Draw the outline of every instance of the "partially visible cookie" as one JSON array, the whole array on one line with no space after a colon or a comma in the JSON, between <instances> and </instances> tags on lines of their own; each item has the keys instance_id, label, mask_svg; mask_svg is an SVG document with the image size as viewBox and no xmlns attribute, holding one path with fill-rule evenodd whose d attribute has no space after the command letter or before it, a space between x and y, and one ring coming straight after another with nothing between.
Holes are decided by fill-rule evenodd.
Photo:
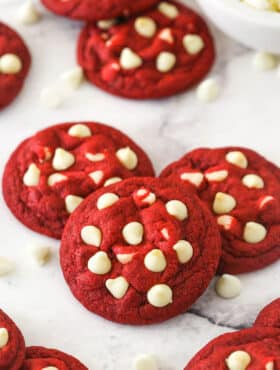
<instances>
[{"instance_id":1,"label":"partially visible cookie","mask_svg":"<svg viewBox=\"0 0 280 370\"><path fill-rule=\"evenodd\" d=\"M26 358L22 367L21 370L88 370L88 368L82 364L82 363L72 356L64 353L60 351L53 349L49 349L42 347L37 347L28 347L26 350Z\"/></svg>"},{"instance_id":2,"label":"partially visible cookie","mask_svg":"<svg viewBox=\"0 0 280 370\"><path fill-rule=\"evenodd\" d=\"M223 251L219 269L219 273L239 274L260 269L274 262L280 258L280 171L278 167L253 150L237 147L216 148L218 149L203 148L197 149L188 153L179 160L171 164L162 172L161 176L184 186L188 191L195 192L213 213L219 226L222 237L222 245Z\"/></svg>"},{"instance_id":3,"label":"partially visible cookie","mask_svg":"<svg viewBox=\"0 0 280 370\"><path fill-rule=\"evenodd\" d=\"M26 45L20 36L12 29L4 23L0 22L0 110L9 105L16 97L19 93L22 87L29 70L31 62L31 57Z\"/></svg>"},{"instance_id":4,"label":"partially visible cookie","mask_svg":"<svg viewBox=\"0 0 280 370\"><path fill-rule=\"evenodd\" d=\"M277 299L263 309L258 316L256 320L255 325L259 326L263 326L276 327L280 328L280 299Z\"/></svg>"},{"instance_id":5,"label":"partially visible cookie","mask_svg":"<svg viewBox=\"0 0 280 370\"><path fill-rule=\"evenodd\" d=\"M165 1L135 17L123 20L119 23L109 26L104 29L103 24L88 24L81 33L78 46L78 62L84 70L88 80L102 89L110 93L132 99L150 99L170 96L188 89L202 79L210 69L213 63L215 55L213 40L206 24L200 16L188 7L173 1Z\"/></svg>"},{"instance_id":6,"label":"partially visible cookie","mask_svg":"<svg viewBox=\"0 0 280 370\"><path fill-rule=\"evenodd\" d=\"M24 339L20 331L12 320L0 309L0 370L19 370L21 367L24 360L25 354L25 346Z\"/></svg>"},{"instance_id":7,"label":"partially visible cookie","mask_svg":"<svg viewBox=\"0 0 280 370\"><path fill-rule=\"evenodd\" d=\"M10 158L6 166L3 181L3 191L5 200L12 213L24 224L31 229L55 238L60 238L65 224L69 216L87 195L99 188L129 177L138 176L153 176L154 172L150 160L141 148L123 133L111 127L101 124L89 122L69 123L49 127L37 133L20 144Z\"/></svg>"}]
</instances>

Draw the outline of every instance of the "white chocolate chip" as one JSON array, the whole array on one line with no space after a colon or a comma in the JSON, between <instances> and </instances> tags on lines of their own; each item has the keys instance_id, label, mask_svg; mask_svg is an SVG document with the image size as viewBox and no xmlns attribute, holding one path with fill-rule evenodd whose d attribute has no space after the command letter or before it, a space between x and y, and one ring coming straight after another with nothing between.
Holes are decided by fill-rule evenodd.
<instances>
[{"instance_id":1,"label":"white chocolate chip","mask_svg":"<svg viewBox=\"0 0 280 370\"><path fill-rule=\"evenodd\" d=\"M161 233L164 238L164 239L169 240L169 233L167 228L163 228L161 231Z\"/></svg>"},{"instance_id":2,"label":"white chocolate chip","mask_svg":"<svg viewBox=\"0 0 280 370\"><path fill-rule=\"evenodd\" d=\"M135 30L142 36L149 38L153 37L156 32L157 27L155 22L152 18L148 17L137 17L134 24Z\"/></svg>"},{"instance_id":3,"label":"white chocolate chip","mask_svg":"<svg viewBox=\"0 0 280 370\"><path fill-rule=\"evenodd\" d=\"M243 0L244 3L250 6L259 10L274 10L272 5L270 1L271 0Z\"/></svg>"},{"instance_id":4,"label":"white chocolate chip","mask_svg":"<svg viewBox=\"0 0 280 370\"><path fill-rule=\"evenodd\" d=\"M5 328L0 328L0 349L4 348L8 343L9 339L9 334L7 329Z\"/></svg>"},{"instance_id":5,"label":"white chocolate chip","mask_svg":"<svg viewBox=\"0 0 280 370\"><path fill-rule=\"evenodd\" d=\"M49 109L57 109L63 102L65 98L59 88L55 87L48 87L42 89L40 95L40 101L42 105Z\"/></svg>"},{"instance_id":6,"label":"white chocolate chip","mask_svg":"<svg viewBox=\"0 0 280 370\"><path fill-rule=\"evenodd\" d=\"M54 157L52 163L53 168L56 170L65 170L72 166L75 162L75 158L73 154L61 148L57 148L55 151Z\"/></svg>"},{"instance_id":7,"label":"white chocolate chip","mask_svg":"<svg viewBox=\"0 0 280 370\"><path fill-rule=\"evenodd\" d=\"M193 255L193 248L191 244L187 241L183 240L179 240L174 246L173 244L173 250L175 250L177 254L177 257L180 263L184 264L188 262L192 259Z\"/></svg>"},{"instance_id":8,"label":"white chocolate chip","mask_svg":"<svg viewBox=\"0 0 280 370\"><path fill-rule=\"evenodd\" d=\"M7 275L13 271L14 267L14 263L6 257L0 256L0 276L3 276Z\"/></svg>"},{"instance_id":9,"label":"white chocolate chip","mask_svg":"<svg viewBox=\"0 0 280 370\"><path fill-rule=\"evenodd\" d=\"M161 2L158 7L158 10L167 17L171 19L175 19L179 14L179 12L176 6L167 2Z\"/></svg>"},{"instance_id":10,"label":"white chocolate chip","mask_svg":"<svg viewBox=\"0 0 280 370\"><path fill-rule=\"evenodd\" d=\"M154 356L146 354L147 355L141 355L137 357L134 361L134 370L158 370L158 368L156 360Z\"/></svg>"},{"instance_id":11,"label":"white chocolate chip","mask_svg":"<svg viewBox=\"0 0 280 370\"><path fill-rule=\"evenodd\" d=\"M9 53L5 54L0 57L0 73L7 74L15 74L19 73L22 69L22 64L21 60L17 55Z\"/></svg>"},{"instance_id":12,"label":"white chocolate chip","mask_svg":"<svg viewBox=\"0 0 280 370\"><path fill-rule=\"evenodd\" d=\"M166 203L166 209L168 213L176 218L181 221L185 220L188 216L188 211L186 206L183 202L176 200L172 200Z\"/></svg>"},{"instance_id":13,"label":"white chocolate chip","mask_svg":"<svg viewBox=\"0 0 280 370\"><path fill-rule=\"evenodd\" d=\"M83 124L76 124L72 126L71 126L69 130L68 129L68 134L73 137L83 138L88 137L90 137L92 134L90 129L87 125Z\"/></svg>"},{"instance_id":14,"label":"white chocolate chip","mask_svg":"<svg viewBox=\"0 0 280 370\"><path fill-rule=\"evenodd\" d=\"M152 191L151 193L148 189L142 188L143 189L139 189L136 193L136 196L140 198L139 200L143 203L146 204L151 205L155 203L156 201L156 196Z\"/></svg>"},{"instance_id":15,"label":"white chocolate chip","mask_svg":"<svg viewBox=\"0 0 280 370\"><path fill-rule=\"evenodd\" d=\"M99 170L89 173L89 176L93 181L96 185L100 184L104 176L104 175L103 171Z\"/></svg>"},{"instance_id":16,"label":"white chocolate chip","mask_svg":"<svg viewBox=\"0 0 280 370\"><path fill-rule=\"evenodd\" d=\"M126 264L132 261L134 254L132 253L130 254L117 254L116 256L118 261L122 264Z\"/></svg>"},{"instance_id":17,"label":"white chocolate chip","mask_svg":"<svg viewBox=\"0 0 280 370\"><path fill-rule=\"evenodd\" d=\"M222 276L217 279L215 287L217 293L220 297L228 299L234 298L240 295L241 291L241 282L239 278L235 276L228 274L223 274Z\"/></svg>"},{"instance_id":18,"label":"white chocolate chip","mask_svg":"<svg viewBox=\"0 0 280 370\"><path fill-rule=\"evenodd\" d=\"M167 263L166 259L162 251L158 249L154 249L147 253L144 260L144 264L146 268L150 271L155 272L161 272L165 270L166 269Z\"/></svg>"},{"instance_id":19,"label":"white chocolate chip","mask_svg":"<svg viewBox=\"0 0 280 370\"><path fill-rule=\"evenodd\" d=\"M124 48L121 53L120 58L120 64L122 68L127 70L137 68L141 66L142 64L143 63L141 58L129 48Z\"/></svg>"},{"instance_id":20,"label":"white chocolate chip","mask_svg":"<svg viewBox=\"0 0 280 370\"><path fill-rule=\"evenodd\" d=\"M45 367L40 370L60 370L56 367L52 366L47 366L49 367Z\"/></svg>"},{"instance_id":21,"label":"white chocolate chip","mask_svg":"<svg viewBox=\"0 0 280 370\"><path fill-rule=\"evenodd\" d=\"M217 194L216 192L215 198L213 204L213 211L217 214L222 214L227 213L231 211L235 208L237 203L236 202L235 198L228 194L220 192L218 192Z\"/></svg>"},{"instance_id":22,"label":"white chocolate chip","mask_svg":"<svg viewBox=\"0 0 280 370\"><path fill-rule=\"evenodd\" d=\"M41 16L34 4L32 0L28 0L22 5L21 5L18 11L18 19L21 23L25 25L29 25L37 23L40 20Z\"/></svg>"},{"instance_id":23,"label":"white chocolate chip","mask_svg":"<svg viewBox=\"0 0 280 370\"><path fill-rule=\"evenodd\" d=\"M181 179L185 181L186 180L188 181L197 187L199 187L201 184L203 180L204 176L202 173L198 172L192 172L188 173L182 173L180 177Z\"/></svg>"},{"instance_id":24,"label":"white chocolate chip","mask_svg":"<svg viewBox=\"0 0 280 370\"><path fill-rule=\"evenodd\" d=\"M122 234L126 242L131 245L137 245L141 243L143 239L144 231L143 225L141 223L137 222L131 222L127 224L123 227Z\"/></svg>"},{"instance_id":25,"label":"white chocolate chip","mask_svg":"<svg viewBox=\"0 0 280 370\"><path fill-rule=\"evenodd\" d=\"M265 370L274 370L274 362L273 361L269 361L265 366Z\"/></svg>"},{"instance_id":26,"label":"white chocolate chip","mask_svg":"<svg viewBox=\"0 0 280 370\"><path fill-rule=\"evenodd\" d=\"M198 86L196 92L197 99L203 102L207 103L216 100L220 92L220 87L216 79L212 78L208 78L201 82Z\"/></svg>"},{"instance_id":27,"label":"white chocolate chip","mask_svg":"<svg viewBox=\"0 0 280 370\"><path fill-rule=\"evenodd\" d=\"M32 258L33 262L35 262L37 265L42 266L44 265L50 260L51 256L51 248L48 246L42 245L35 243L34 244L30 244L27 248L28 253L29 253Z\"/></svg>"},{"instance_id":28,"label":"white chocolate chip","mask_svg":"<svg viewBox=\"0 0 280 370\"><path fill-rule=\"evenodd\" d=\"M271 70L276 68L278 64L278 58L274 55L270 53L264 52L260 52L256 53L253 60L253 64L256 70L261 71L266 71Z\"/></svg>"},{"instance_id":29,"label":"white chocolate chip","mask_svg":"<svg viewBox=\"0 0 280 370\"><path fill-rule=\"evenodd\" d=\"M259 189L264 188L264 183L263 179L259 176L254 174L249 174L247 175L246 175L242 178L242 182L246 187L250 188L254 188Z\"/></svg>"},{"instance_id":30,"label":"white chocolate chip","mask_svg":"<svg viewBox=\"0 0 280 370\"><path fill-rule=\"evenodd\" d=\"M84 81L84 74L83 69L79 66L77 66L65 72L61 75L61 80L67 84L67 88L68 86L71 90L75 90L77 89L81 86ZM76 135L71 135L74 136ZM89 136L91 135L86 135Z\"/></svg>"},{"instance_id":31,"label":"white chocolate chip","mask_svg":"<svg viewBox=\"0 0 280 370\"><path fill-rule=\"evenodd\" d=\"M112 193L105 193L98 198L97 203L97 209L100 210L107 208L111 206L119 200L119 198L116 194Z\"/></svg>"},{"instance_id":32,"label":"white chocolate chip","mask_svg":"<svg viewBox=\"0 0 280 370\"><path fill-rule=\"evenodd\" d=\"M133 170L137 167L138 161L138 159L136 153L128 147L124 148L122 148L117 151L116 154L117 157L123 166L129 170Z\"/></svg>"},{"instance_id":33,"label":"white chocolate chip","mask_svg":"<svg viewBox=\"0 0 280 370\"><path fill-rule=\"evenodd\" d=\"M228 162L241 168L247 168L248 164L248 161L246 157L242 152L238 151L231 151L233 152L229 152L226 154L226 158L227 162Z\"/></svg>"},{"instance_id":34,"label":"white chocolate chip","mask_svg":"<svg viewBox=\"0 0 280 370\"><path fill-rule=\"evenodd\" d=\"M247 352L243 351L239 350L241 351L236 351L232 353L231 354L226 360L226 363L229 370L246 370L249 365L251 362L251 358L249 354Z\"/></svg>"},{"instance_id":35,"label":"white chocolate chip","mask_svg":"<svg viewBox=\"0 0 280 370\"><path fill-rule=\"evenodd\" d=\"M84 242L89 245L97 247L100 247L102 240L102 234L101 230L97 227L92 225L90 225L83 227L83 229L81 231L81 237Z\"/></svg>"},{"instance_id":36,"label":"white chocolate chip","mask_svg":"<svg viewBox=\"0 0 280 370\"><path fill-rule=\"evenodd\" d=\"M189 54L193 55L197 54L203 49L205 45L203 40L199 35L191 34L187 34L189 35L185 35L183 39L183 45L185 49Z\"/></svg>"},{"instance_id":37,"label":"white chocolate chip","mask_svg":"<svg viewBox=\"0 0 280 370\"><path fill-rule=\"evenodd\" d=\"M261 209L268 203L274 200L275 198L272 196L263 196L265 197L261 197L259 200L259 208Z\"/></svg>"},{"instance_id":38,"label":"white chocolate chip","mask_svg":"<svg viewBox=\"0 0 280 370\"><path fill-rule=\"evenodd\" d=\"M107 30L109 29L117 23L117 20L115 19L108 19L106 20L99 20L97 23L98 28L102 29L103 30Z\"/></svg>"},{"instance_id":39,"label":"white chocolate chip","mask_svg":"<svg viewBox=\"0 0 280 370\"><path fill-rule=\"evenodd\" d=\"M107 186L109 186L118 182L122 181L123 180L119 177L114 177L107 179L104 184L105 188Z\"/></svg>"},{"instance_id":40,"label":"white chocolate chip","mask_svg":"<svg viewBox=\"0 0 280 370\"><path fill-rule=\"evenodd\" d=\"M123 298L125 295L129 287L129 283L127 281L124 277L121 276L114 279L107 279L105 283L106 287L113 296L114 298L119 299Z\"/></svg>"},{"instance_id":41,"label":"white chocolate chip","mask_svg":"<svg viewBox=\"0 0 280 370\"><path fill-rule=\"evenodd\" d=\"M148 292L147 297L148 301L152 306L157 307L159 308L164 307L171 303L172 303L172 291L170 287L168 285L164 284L157 284L152 287Z\"/></svg>"},{"instance_id":42,"label":"white chocolate chip","mask_svg":"<svg viewBox=\"0 0 280 370\"><path fill-rule=\"evenodd\" d=\"M166 28L162 30L158 35L158 36L160 39L165 41L171 44L175 43L174 42L174 38L172 34L172 32L170 28Z\"/></svg>"},{"instance_id":43,"label":"white chocolate chip","mask_svg":"<svg viewBox=\"0 0 280 370\"><path fill-rule=\"evenodd\" d=\"M226 230L230 230L232 226L234 219L235 221L234 217L233 217L229 215L222 215L224 216L219 216L217 219L217 221L218 225L223 226L224 229Z\"/></svg>"},{"instance_id":44,"label":"white chocolate chip","mask_svg":"<svg viewBox=\"0 0 280 370\"><path fill-rule=\"evenodd\" d=\"M28 169L25 173L23 179L23 183L27 186L37 186L39 185L41 170L33 163L29 165Z\"/></svg>"},{"instance_id":45,"label":"white chocolate chip","mask_svg":"<svg viewBox=\"0 0 280 370\"><path fill-rule=\"evenodd\" d=\"M92 272L99 275L103 275L108 273L111 269L112 268L112 264L111 261L106 252L100 251L93 256L89 259L88 264L88 269Z\"/></svg>"},{"instance_id":46,"label":"white chocolate chip","mask_svg":"<svg viewBox=\"0 0 280 370\"><path fill-rule=\"evenodd\" d=\"M258 243L264 240L267 234L267 232L266 228L262 225L258 223L254 222L247 222L244 229L243 237L246 242L251 243L253 244Z\"/></svg>"},{"instance_id":47,"label":"white chocolate chip","mask_svg":"<svg viewBox=\"0 0 280 370\"><path fill-rule=\"evenodd\" d=\"M57 173L55 173L51 175L48 178L48 185L50 186L54 186L55 184L60 182L63 181L67 180L67 176Z\"/></svg>"},{"instance_id":48,"label":"white chocolate chip","mask_svg":"<svg viewBox=\"0 0 280 370\"><path fill-rule=\"evenodd\" d=\"M228 171L226 170L218 170L220 171L216 171L205 173L205 175L206 179L210 182L215 181L219 182L225 180L228 176Z\"/></svg>"},{"instance_id":49,"label":"white chocolate chip","mask_svg":"<svg viewBox=\"0 0 280 370\"><path fill-rule=\"evenodd\" d=\"M102 153L98 153L94 154L90 153L86 153L85 156L87 159L93 162L96 162L101 161L105 159L105 155Z\"/></svg>"},{"instance_id":50,"label":"white chocolate chip","mask_svg":"<svg viewBox=\"0 0 280 370\"><path fill-rule=\"evenodd\" d=\"M67 195L65 199L65 204L67 212L71 214L72 213L74 212L77 207L81 204L84 199L84 198L74 195Z\"/></svg>"},{"instance_id":51,"label":"white chocolate chip","mask_svg":"<svg viewBox=\"0 0 280 370\"><path fill-rule=\"evenodd\" d=\"M168 71L172 70L176 63L176 56L172 53L166 51L162 51L158 56L156 60L156 66L157 70L163 73L170 72Z\"/></svg>"}]
</instances>

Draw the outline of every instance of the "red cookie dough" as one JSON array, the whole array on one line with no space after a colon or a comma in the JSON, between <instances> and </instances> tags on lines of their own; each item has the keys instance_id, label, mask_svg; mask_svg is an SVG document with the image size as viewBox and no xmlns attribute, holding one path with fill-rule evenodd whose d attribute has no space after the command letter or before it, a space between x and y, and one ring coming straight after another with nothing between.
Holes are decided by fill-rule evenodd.
<instances>
[{"instance_id":1,"label":"red cookie dough","mask_svg":"<svg viewBox=\"0 0 280 370\"><path fill-rule=\"evenodd\" d=\"M280 299L277 299L263 309L260 313L256 320L255 325L259 326L263 326L276 327L280 328Z\"/></svg>"},{"instance_id":2,"label":"red cookie dough","mask_svg":"<svg viewBox=\"0 0 280 370\"><path fill-rule=\"evenodd\" d=\"M3 179L3 191L5 200L12 213L25 225L35 231L56 238L60 238L65 224L69 216L84 198L97 189L111 182L134 176L153 176L154 172L151 162L143 150L124 134L114 128L101 124L89 122L69 123L52 126L37 133L20 144L10 158L6 166Z\"/></svg>"},{"instance_id":3,"label":"red cookie dough","mask_svg":"<svg viewBox=\"0 0 280 370\"><path fill-rule=\"evenodd\" d=\"M245 148L233 147L213 149L204 148L193 150L178 161L171 164L162 172L161 177L165 177L177 183L184 184L189 191L195 191L217 218L222 238L222 257L219 269L219 273L226 273L237 274L260 269L276 261L280 256L280 171L278 167L254 151Z\"/></svg>"},{"instance_id":4,"label":"red cookie dough","mask_svg":"<svg viewBox=\"0 0 280 370\"><path fill-rule=\"evenodd\" d=\"M203 78L212 66L215 55L213 40L203 19L192 10L176 2L162 2L157 6L141 14L141 16L128 19L105 30L94 24L88 24L81 33L78 46L78 62L84 70L87 77L93 84L110 93L128 98L139 99L146 99L166 97L183 91L191 87Z\"/></svg>"},{"instance_id":5,"label":"red cookie dough","mask_svg":"<svg viewBox=\"0 0 280 370\"><path fill-rule=\"evenodd\" d=\"M75 19L92 21L108 19L123 16L129 16L138 13L147 9L158 2L158 0L85 0L42 0L42 3L50 10L59 15L66 16Z\"/></svg>"},{"instance_id":6,"label":"red cookie dough","mask_svg":"<svg viewBox=\"0 0 280 370\"><path fill-rule=\"evenodd\" d=\"M57 350L53 349L49 349L41 347L29 347L26 351L26 358L22 367L21 370L40 370L45 369L72 370L87 370L89 369L74 357Z\"/></svg>"},{"instance_id":7,"label":"red cookie dough","mask_svg":"<svg viewBox=\"0 0 280 370\"><path fill-rule=\"evenodd\" d=\"M24 339L20 331L12 320L0 309L0 370L19 370L24 360L25 354L25 346Z\"/></svg>"},{"instance_id":8,"label":"red cookie dough","mask_svg":"<svg viewBox=\"0 0 280 370\"><path fill-rule=\"evenodd\" d=\"M275 328L255 327L254 328L242 330L237 332L225 334L213 340L202 349L189 363L184 370L232 370L236 369L265 370L275 370L280 368L280 329Z\"/></svg>"},{"instance_id":9,"label":"red cookie dough","mask_svg":"<svg viewBox=\"0 0 280 370\"><path fill-rule=\"evenodd\" d=\"M11 103L19 93L29 70L31 62L31 57L27 48L27 47L21 37L13 30L2 22L0 22L0 111ZM10 67L11 60L7 61L7 55L13 54L13 60L16 56L17 61L15 66ZM5 57L5 64L3 61L3 57ZM4 64L4 71L1 64Z\"/></svg>"},{"instance_id":10,"label":"red cookie dough","mask_svg":"<svg viewBox=\"0 0 280 370\"><path fill-rule=\"evenodd\" d=\"M62 269L66 280L75 296L87 309L112 321L128 324L150 324L163 321L186 311L206 289L216 270L220 256L220 236L214 220L206 208L195 195L188 195L179 186L172 186L164 180L152 178L132 178L99 190L86 199L68 221L63 233L60 255Z\"/></svg>"}]
</instances>

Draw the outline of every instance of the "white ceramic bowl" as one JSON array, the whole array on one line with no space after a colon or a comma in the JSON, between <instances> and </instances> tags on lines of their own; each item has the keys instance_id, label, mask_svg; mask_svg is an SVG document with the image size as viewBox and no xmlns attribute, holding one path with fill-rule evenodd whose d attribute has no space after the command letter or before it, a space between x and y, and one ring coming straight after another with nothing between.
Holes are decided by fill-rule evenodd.
<instances>
[{"instance_id":1,"label":"white ceramic bowl","mask_svg":"<svg viewBox=\"0 0 280 370\"><path fill-rule=\"evenodd\" d=\"M215 25L231 37L247 46L258 50L271 52L272 53L280 54L280 13L257 10L247 5L240 2L240 0L197 0L204 12Z\"/></svg>"}]
</instances>

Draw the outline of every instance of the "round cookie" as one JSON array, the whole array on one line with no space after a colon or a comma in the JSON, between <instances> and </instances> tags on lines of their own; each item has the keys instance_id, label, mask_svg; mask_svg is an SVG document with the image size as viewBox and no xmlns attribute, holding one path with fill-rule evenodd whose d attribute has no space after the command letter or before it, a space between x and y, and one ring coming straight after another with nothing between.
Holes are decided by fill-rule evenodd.
<instances>
[{"instance_id":1,"label":"round cookie","mask_svg":"<svg viewBox=\"0 0 280 370\"><path fill-rule=\"evenodd\" d=\"M255 325L259 326L263 326L274 327L280 328L280 299L277 299L263 309L258 316L256 320Z\"/></svg>"},{"instance_id":2,"label":"round cookie","mask_svg":"<svg viewBox=\"0 0 280 370\"><path fill-rule=\"evenodd\" d=\"M91 21L102 20L106 20L122 16L130 16L145 10L158 2L158 0L132 0L134 1L126 0L42 0L42 3L50 10L59 15L66 16L74 19Z\"/></svg>"},{"instance_id":3,"label":"round cookie","mask_svg":"<svg viewBox=\"0 0 280 370\"><path fill-rule=\"evenodd\" d=\"M192 10L176 2L160 2L156 7L143 13L139 16L128 19L104 28L104 24L88 24L81 33L78 45L78 62L84 70L88 80L102 89L110 93L128 98L139 99L145 99L158 98L170 96L188 89L204 77L212 66L215 55L213 40L203 19Z\"/></svg>"},{"instance_id":4,"label":"round cookie","mask_svg":"<svg viewBox=\"0 0 280 370\"><path fill-rule=\"evenodd\" d=\"M10 158L6 166L3 179L3 191L5 200L12 213L25 225L35 231L56 238L60 238L65 224L69 216L81 202L84 198L97 189L122 179L134 176L153 176L154 172L151 162L143 150L124 134L114 128L101 124L90 122L82 123L69 123L52 126L37 133L20 144Z\"/></svg>"},{"instance_id":5,"label":"round cookie","mask_svg":"<svg viewBox=\"0 0 280 370\"><path fill-rule=\"evenodd\" d=\"M21 37L13 30L4 23L0 22L0 111L11 103L19 93L22 87L29 70L31 62L31 57L27 48L27 47Z\"/></svg>"},{"instance_id":6,"label":"round cookie","mask_svg":"<svg viewBox=\"0 0 280 370\"><path fill-rule=\"evenodd\" d=\"M164 180L152 178L132 178L99 190L87 198L68 221L63 233L60 255L61 264L64 276L73 294L87 309L112 321L128 324L150 324L166 320L187 310L205 290L216 271L220 255L220 236L214 220L206 208L195 195L187 195L179 186L172 186Z\"/></svg>"},{"instance_id":7,"label":"round cookie","mask_svg":"<svg viewBox=\"0 0 280 370\"><path fill-rule=\"evenodd\" d=\"M236 332L222 335L213 340L202 349L189 363L184 370L244 370L248 369L261 370L275 370L279 368L280 364L280 329L275 328L255 327L250 329L246 329Z\"/></svg>"},{"instance_id":8,"label":"round cookie","mask_svg":"<svg viewBox=\"0 0 280 370\"><path fill-rule=\"evenodd\" d=\"M28 347L26 350L26 358L22 367L21 370L82 370L89 370L82 363L72 356L69 355L57 350L53 349L49 349L42 347Z\"/></svg>"},{"instance_id":9,"label":"round cookie","mask_svg":"<svg viewBox=\"0 0 280 370\"><path fill-rule=\"evenodd\" d=\"M20 331L12 320L0 309L0 370L19 370L24 360L25 354L25 346L24 339Z\"/></svg>"},{"instance_id":10,"label":"round cookie","mask_svg":"<svg viewBox=\"0 0 280 370\"><path fill-rule=\"evenodd\" d=\"M260 269L280 258L280 171L278 167L254 151L244 148L232 147L213 149L205 148L193 150L178 161L171 164L162 172L161 177L165 177L177 183L184 184L189 191L195 191L214 214L220 229L222 237L222 256L219 269L220 273L238 274Z\"/></svg>"}]
</instances>

